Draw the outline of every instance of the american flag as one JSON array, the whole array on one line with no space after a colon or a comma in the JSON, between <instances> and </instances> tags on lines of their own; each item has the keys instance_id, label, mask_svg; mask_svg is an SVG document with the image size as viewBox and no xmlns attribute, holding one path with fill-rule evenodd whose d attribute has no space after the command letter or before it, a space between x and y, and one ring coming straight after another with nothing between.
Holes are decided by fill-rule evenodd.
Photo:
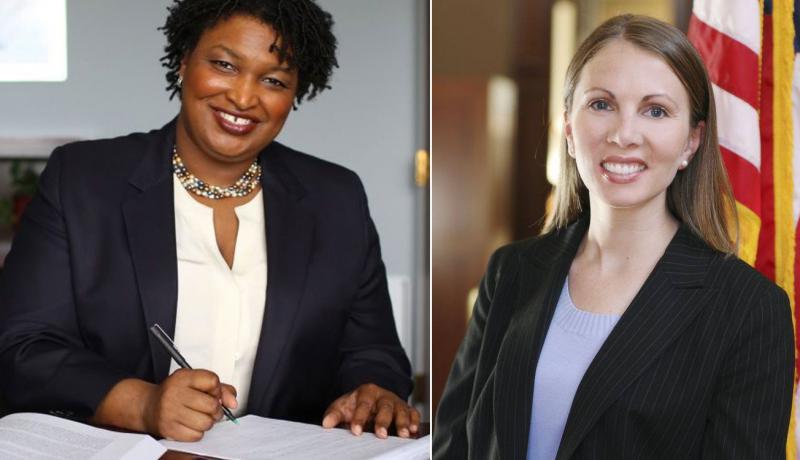
<instances>
[{"instance_id":1,"label":"american flag","mask_svg":"<svg viewBox=\"0 0 800 460\"><path fill-rule=\"evenodd\" d=\"M800 293L800 257L797 253L799 233L798 218L800 211L800 140L795 147L793 139L800 139L800 65L798 40L795 36L798 0L695 0L689 27L689 38L701 54L713 83L717 114L719 138L723 157L734 191L740 223L740 257L783 288L789 296L796 324L798 297ZM796 394L787 443L787 458L797 459L797 399ZM796 360L795 383L796 388L800 361Z\"/></svg>"}]
</instances>

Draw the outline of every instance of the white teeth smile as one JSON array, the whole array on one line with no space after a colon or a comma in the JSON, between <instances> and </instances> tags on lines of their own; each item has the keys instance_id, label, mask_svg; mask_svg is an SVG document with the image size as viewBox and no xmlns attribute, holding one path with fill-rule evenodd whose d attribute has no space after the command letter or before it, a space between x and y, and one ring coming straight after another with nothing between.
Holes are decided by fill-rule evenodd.
<instances>
[{"instance_id":1,"label":"white teeth smile","mask_svg":"<svg viewBox=\"0 0 800 460\"><path fill-rule=\"evenodd\" d=\"M237 117L233 115L226 113L227 112L218 111L221 117L230 122L241 126L248 125L254 122L249 119Z\"/></svg>"},{"instance_id":2,"label":"white teeth smile","mask_svg":"<svg viewBox=\"0 0 800 460\"><path fill-rule=\"evenodd\" d=\"M628 175L636 173L641 171L645 169L645 165L638 163L617 163L603 162L601 165L604 169L612 173L619 175Z\"/></svg>"}]
</instances>

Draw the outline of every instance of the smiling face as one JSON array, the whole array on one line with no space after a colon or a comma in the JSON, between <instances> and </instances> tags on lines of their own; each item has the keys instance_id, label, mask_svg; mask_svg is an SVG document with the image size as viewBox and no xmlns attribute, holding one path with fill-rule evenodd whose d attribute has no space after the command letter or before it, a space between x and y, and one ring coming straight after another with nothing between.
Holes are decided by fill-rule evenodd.
<instances>
[{"instance_id":1,"label":"smiling face","mask_svg":"<svg viewBox=\"0 0 800 460\"><path fill-rule=\"evenodd\" d=\"M224 162L250 161L278 135L292 107L298 80L297 72L279 59L276 52L270 52L270 45L275 43L276 34L272 27L254 18L246 16L234 16L220 22L203 33L194 49L183 59L180 71L183 81L181 95L182 104L178 124L179 150L182 156L197 158L198 155Z\"/></svg>"},{"instance_id":2,"label":"smiling face","mask_svg":"<svg viewBox=\"0 0 800 460\"><path fill-rule=\"evenodd\" d=\"M602 48L583 68L573 94L571 109L565 115L565 125L569 154L575 159L580 177L589 191L591 206L606 205L612 208L631 208L655 206L666 208L666 191L685 160L690 161L699 144L703 125L692 127L690 121L691 108L687 91L670 67L660 57L621 39L615 39Z\"/></svg>"}]
</instances>

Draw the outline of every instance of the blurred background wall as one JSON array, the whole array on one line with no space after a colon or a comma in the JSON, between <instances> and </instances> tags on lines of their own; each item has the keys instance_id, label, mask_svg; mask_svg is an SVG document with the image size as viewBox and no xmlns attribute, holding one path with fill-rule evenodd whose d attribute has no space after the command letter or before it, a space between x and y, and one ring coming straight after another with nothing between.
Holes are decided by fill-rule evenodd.
<instances>
[{"instance_id":1,"label":"blurred background wall","mask_svg":"<svg viewBox=\"0 0 800 460\"><path fill-rule=\"evenodd\" d=\"M604 20L620 13L648 14L674 24L686 31L692 0L498 0L491 2L476 0L436 0L432 5L432 168L433 172L432 231L432 329L433 333L432 396L435 411L456 351L465 331L477 287L491 252L504 243L537 235L544 220L547 198L553 186L548 180L548 154L555 160L562 147L561 119L563 112L561 93L563 76L576 45Z\"/></svg>"},{"instance_id":2,"label":"blurred background wall","mask_svg":"<svg viewBox=\"0 0 800 460\"><path fill-rule=\"evenodd\" d=\"M331 89L302 104L288 119L278 140L294 148L353 169L363 180L380 238L401 337L418 376L418 399L427 413L428 341L428 246L429 236L427 180L416 185L414 163L416 150L429 148L429 75L428 0L373 1L369 0L319 0L319 4L333 15L339 46L339 69L335 70ZM168 100L164 72L159 62L165 42L163 34L156 29L164 23L169 0L67 0L68 79L63 82L0 82L0 98L5 108L0 114L0 194L8 193L7 159L24 150L31 155L45 157L60 139L86 139L115 136L162 127L177 114L179 103Z\"/></svg>"}]
</instances>

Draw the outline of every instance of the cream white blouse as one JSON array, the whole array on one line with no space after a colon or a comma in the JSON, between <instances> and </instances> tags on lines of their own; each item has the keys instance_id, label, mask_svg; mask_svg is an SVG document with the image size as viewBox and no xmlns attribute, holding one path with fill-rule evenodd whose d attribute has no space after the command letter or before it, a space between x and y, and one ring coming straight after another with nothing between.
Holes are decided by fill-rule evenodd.
<instances>
[{"instance_id":1,"label":"cream white blouse","mask_svg":"<svg viewBox=\"0 0 800 460\"><path fill-rule=\"evenodd\" d=\"M238 407L233 413L238 416L244 413L248 401L250 382L265 308L267 277L267 263L264 206L260 190L250 202L235 208L239 223L232 269L228 267L217 245L213 220L213 210L197 201L183 188L177 179L173 179L178 270L178 299L174 343L194 369L206 369L215 372L223 382L233 385L237 390ZM172 360L170 374L180 367Z\"/></svg>"}]
</instances>

